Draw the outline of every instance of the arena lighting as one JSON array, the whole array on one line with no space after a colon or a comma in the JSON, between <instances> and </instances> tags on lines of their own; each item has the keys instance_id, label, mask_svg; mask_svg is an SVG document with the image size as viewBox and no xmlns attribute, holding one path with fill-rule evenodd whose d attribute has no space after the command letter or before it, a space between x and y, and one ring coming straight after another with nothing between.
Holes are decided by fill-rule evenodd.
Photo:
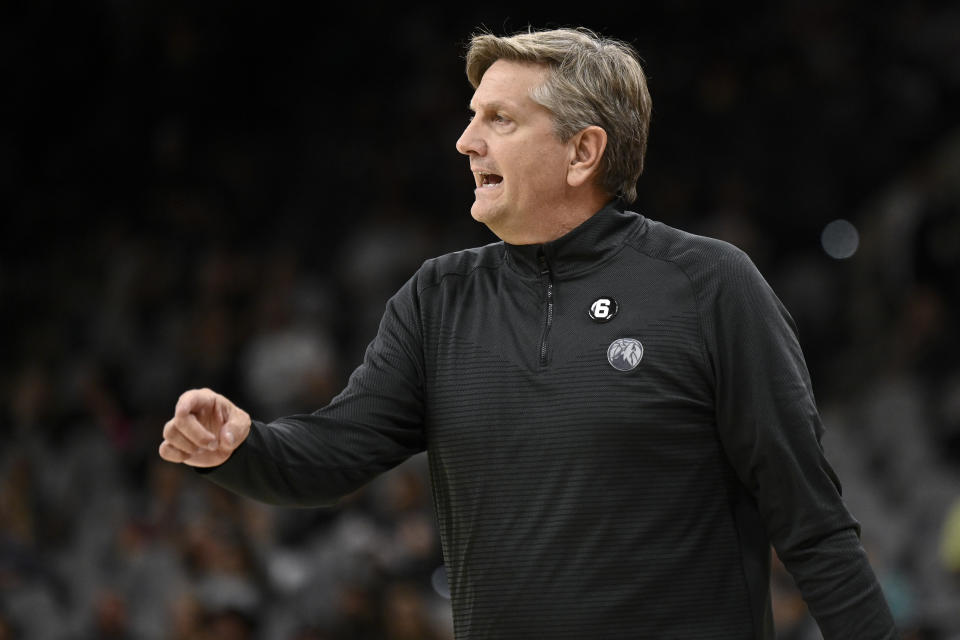
<instances>
[{"instance_id":1,"label":"arena lighting","mask_svg":"<svg viewBox=\"0 0 960 640\"><path fill-rule=\"evenodd\" d=\"M821 246L828 255L835 259L846 259L855 254L859 246L859 235L855 225L844 219L837 219L827 224L821 234Z\"/></svg>"}]
</instances>

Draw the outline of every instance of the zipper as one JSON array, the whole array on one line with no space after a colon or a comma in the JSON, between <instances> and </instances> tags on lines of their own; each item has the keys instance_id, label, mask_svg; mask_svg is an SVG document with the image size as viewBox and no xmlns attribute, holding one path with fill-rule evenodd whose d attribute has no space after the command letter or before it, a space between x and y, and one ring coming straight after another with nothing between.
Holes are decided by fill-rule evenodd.
<instances>
[{"instance_id":1,"label":"zipper","mask_svg":"<svg viewBox=\"0 0 960 640\"><path fill-rule=\"evenodd\" d=\"M548 342L549 333L552 325L554 312L554 297L552 275L549 264L541 248L538 254L538 259L540 267L540 276L545 292L545 313L544 322L540 344L540 352L539 357L541 367L546 366L547 362Z\"/></svg>"}]
</instances>

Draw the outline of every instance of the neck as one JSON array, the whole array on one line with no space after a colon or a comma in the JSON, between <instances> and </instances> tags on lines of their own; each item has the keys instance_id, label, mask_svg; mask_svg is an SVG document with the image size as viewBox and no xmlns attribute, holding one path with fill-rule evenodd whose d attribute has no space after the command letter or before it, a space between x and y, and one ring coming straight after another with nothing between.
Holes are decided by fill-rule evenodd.
<instances>
[{"instance_id":1,"label":"neck","mask_svg":"<svg viewBox=\"0 0 960 640\"><path fill-rule=\"evenodd\" d=\"M536 218L527 229L519 230L508 237L498 234L507 244L522 245L542 244L553 241L565 235L582 224L611 201L611 197L604 193L593 192L589 194L583 194L578 198L570 198L564 201L562 205L551 208L550 215Z\"/></svg>"}]
</instances>

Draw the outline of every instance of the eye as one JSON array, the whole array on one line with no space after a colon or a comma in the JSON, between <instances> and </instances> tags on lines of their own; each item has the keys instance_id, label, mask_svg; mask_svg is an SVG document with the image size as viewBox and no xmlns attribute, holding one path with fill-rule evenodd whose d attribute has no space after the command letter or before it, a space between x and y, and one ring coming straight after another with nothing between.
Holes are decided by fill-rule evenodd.
<instances>
[{"instance_id":1,"label":"eye","mask_svg":"<svg viewBox=\"0 0 960 640\"><path fill-rule=\"evenodd\" d=\"M492 120L499 124L505 124L510 122L509 118L503 115L498 113L493 116Z\"/></svg>"}]
</instances>

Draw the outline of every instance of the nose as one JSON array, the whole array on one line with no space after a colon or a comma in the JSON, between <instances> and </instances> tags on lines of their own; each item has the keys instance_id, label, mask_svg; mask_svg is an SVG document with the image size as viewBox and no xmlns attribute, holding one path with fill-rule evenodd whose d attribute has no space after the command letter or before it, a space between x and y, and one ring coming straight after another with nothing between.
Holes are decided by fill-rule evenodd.
<instances>
[{"instance_id":1,"label":"nose","mask_svg":"<svg viewBox=\"0 0 960 640\"><path fill-rule=\"evenodd\" d=\"M456 143L456 148L461 154L468 155L474 154L479 155L483 155L486 149L485 144L482 139L478 134L476 127L478 118L474 118L468 124L459 138Z\"/></svg>"}]
</instances>

